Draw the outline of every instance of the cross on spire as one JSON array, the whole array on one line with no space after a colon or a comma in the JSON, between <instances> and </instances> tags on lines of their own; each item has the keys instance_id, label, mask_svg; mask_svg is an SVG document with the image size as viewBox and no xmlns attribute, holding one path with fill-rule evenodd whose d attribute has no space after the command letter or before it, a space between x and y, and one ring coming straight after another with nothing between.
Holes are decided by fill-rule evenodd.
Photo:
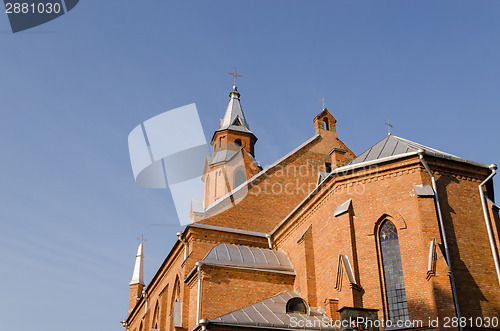
<instances>
[{"instance_id":1,"label":"cross on spire","mask_svg":"<svg viewBox=\"0 0 500 331\"><path fill-rule=\"evenodd\" d=\"M232 73L228 73L228 74L233 76L234 80L234 86L236 86L236 79L239 77L243 77L243 76L238 74L236 70L236 67L235 67L233 72Z\"/></svg>"},{"instance_id":2,"label":"cross on spire","mask_svg":"<svg viewBox=\"0 0 500 331\"><path fill-rule=\"evenodd\" d=\"M388 126L388 135L391 135L391 129L393 126L391 124L390 119L387 120L389 121L384 124Z\"/></svg>"},{"instance_id":3,"label":"cross on spire","mask_svg":"<svg viewBox=\"0 0 500 331\"><path fill-rule=\"evenodd\" d=\"M324 104L323 105L323 109L327 108L325 106L325 105L327 102L327 100L326 102L324 96L321 101L320 99L320 103Z\"/></svg>"},{"instance_id":4,"label":"cross on spire","mask_svg":"<svg viewBox=\"0 0 500 331\"><path fill-rule=\"evenodd\" d=\"M139 241L140 241L140 243L146 242L148 240L142 235L136 239Z\"/></svg>"}]
</instances>

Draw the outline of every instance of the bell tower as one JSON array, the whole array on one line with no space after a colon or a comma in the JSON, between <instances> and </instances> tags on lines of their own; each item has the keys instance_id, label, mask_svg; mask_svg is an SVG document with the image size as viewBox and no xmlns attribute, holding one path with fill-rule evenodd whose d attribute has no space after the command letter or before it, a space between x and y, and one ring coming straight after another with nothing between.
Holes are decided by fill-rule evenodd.
<instances>
[{"instance_id":1,"label":"bell tower","mask_svg":"<svg viewBox=\"0 0 500 331\"><path fill-rule=\"evenodd\" d=\"M207 159L204 172L202 179L204 182L204 208L206 208L218 199L235 189L261 170L261 168L254 159L255 153L254 148L257 138L251 130L243 112L240 102L240 95L235 84L232 90L229 94L229 102L224 116L219 122L219 128L215 131L211 140L211 144L213 152L213 157Z\"/></svg>"},{"instance_id":2,"label":"bell tower","mask_svg":"<svg viewBox=\"0 0 500 331\"><path fill-rule=\"evenodd\" d=\"M242 110L240 102L240 95L235 84L229 95L230 99L224 118L219 121L219 129L215 131L211 141L214 157L219 151L230 150L238 150L242 148L254 158L254 146L258 138L252 133Z\"/></svg>"}]
</instances>

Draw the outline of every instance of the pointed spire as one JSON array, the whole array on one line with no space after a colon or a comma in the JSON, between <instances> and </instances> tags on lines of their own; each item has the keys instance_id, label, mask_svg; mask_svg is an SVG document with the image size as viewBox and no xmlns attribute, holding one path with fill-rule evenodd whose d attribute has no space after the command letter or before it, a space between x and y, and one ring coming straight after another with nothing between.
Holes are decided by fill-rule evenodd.
<instances>
[{"instance_id":1,"label":"pointed spire","mask_svg":"<svg viewBox=\"0 0 500 331\"><path fill-rule=\"evenodd\" d=\"M133 273L132 279L129 285L139 284L144 285L143 276L143 257L144 259L143 252L143 244L142 239L139 245L136 257L136 260Z\"/></svg>"},{"instance_id":2,"label":"pointed spire","mask_svg":"<svg viewBox=\"0 0 500 331\"><path fill-rule=\"evenodd\" d=\"M246 131L251 132L247 121L242 110L240 102L240 94L237 90L236 84L234 85L232 90L229 95L230 99L224 118L220 121L220 125L219 130L232 129L240 131Z\"/></svg>"}]
</instances>

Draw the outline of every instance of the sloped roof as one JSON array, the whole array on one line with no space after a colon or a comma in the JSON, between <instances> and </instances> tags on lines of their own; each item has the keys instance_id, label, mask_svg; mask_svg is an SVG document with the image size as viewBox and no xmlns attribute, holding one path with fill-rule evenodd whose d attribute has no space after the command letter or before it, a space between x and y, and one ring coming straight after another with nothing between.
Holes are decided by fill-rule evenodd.
<instances>
[{"instance_id":1,"label":"sloped roof","mask_svg":"<svg viewBox=\"0 0 500 331\"><path fill-rule=\"evenodd\" d=\"M475 166L489 169L488 165L464 159L448 153L413 142L409 140L392 135L389 135L347 164L341 167L335 169L304 198L270 233L272 235L284 224L312 197L323 187L322 183L328 181L334 176L350 171L354 169L366 166L368 164L372 165L381 162L385 162L407 156L416 155L419 149L423 149L426 155L429 155L461 162Z\"/></svg>"},{"instance_id":2,"label":"sloped roof","mask_svg":"<svg viewBox=\"0 0 500 331\"><path fill-rule=\"evenodd\" d=\"M409 140L392 135L389 135L373 146L361 154L356 158L347 164L347 166L371 161L401 154L409 153L418 151L419 149L423 149L427 155L435 156L443 158L458 160L463 160L463 159L448 153L413 142Z\"/></svg>"},{"instance_id":3,"label":"sloped roof","mask_svg":"<svg viewBox=\"0 0 500 331\"><path fill-rule=\"evenodd\" d=\"M238 153L238 151L230 150L224 150L217 152L215 156L213 158L210 163L212 165L220 162L224 162L229 160Z\"/></svg>"},{"instance_id":4,"label":"sloped roof","mask_svg":"<svg viewBox=\"0 0 500 331\"><path fill-rule=\"evenodd\" d=\"M265 249L254 247L242 246L231 244L218 244L212 248L206 256L202 260L204 264L241 267L257 269L261 269L265 271L279 271L294 274L294 270L289 259L285 253L269 249Z\"/></svg>"},{"instance_id":5,"label":"sloped roof","mask_svg":"<svg viewBox=\"0 0 500 331\"><path fill-rule=\"evenodd\" d=\"M240 95L237 90L236 86L233 86L233 90L230 94L230 99L224 118L220 121L219 130L231 129L236 131L249 132L251 133L249 125L244 115L239 99Z\"/></svg>"},{"instance_id":6,"label":"sloped roof","mask_svg":"<svg viewBox=\"0 0 500 331\"><path fill-rule=\"evenodd\" d=\"M209 320L209 323L237 326L246 326L272 328L304 329L317 330L334 329L324 324L322 319L326 316L311 308L310 314L296 313L286 313L286 303L292 298L301 296L296 292L292 291L288 291L251 305L213 319Z\"/></svg>"}]
</instances>

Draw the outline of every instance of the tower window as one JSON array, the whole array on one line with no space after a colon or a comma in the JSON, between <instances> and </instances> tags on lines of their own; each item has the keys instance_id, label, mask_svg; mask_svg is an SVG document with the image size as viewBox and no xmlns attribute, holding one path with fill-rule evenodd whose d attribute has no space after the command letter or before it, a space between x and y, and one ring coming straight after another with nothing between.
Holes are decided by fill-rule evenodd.
<instances>
[{"instance_id":1,"label":"tower window","mask_svg":"<svg viewBox=\"0 0 500 331\"><path fill-rule=\"evenodd\" d=\"M386 300L388 314L388 318L393 322L409 320L408 307L406 295L401 259L398 235L397 230L393 223L386 219L382 224L380 229L379 238L385 284Z\"/></svg>"},{"instance_id":2,"label":"tower window","mask_svg":"<svg viewBox=\"0 0 500 331\"><path fill-rule=\"evenodd\" d=\"M242 142L241 139L236 139L234 142L237 147L241 147L242 146Z\"/></svg>"},{"instance_id":3,"label":"tower window","mask_svg":"<svg viewBox=\"0 0 500 331\"><path fill-rule=\"evenodd\" d=\"M327 163L329 162L325 163L325 172L330 173L332 171L331 164L332 163Z\"/></svg>"},{"instance_id":4,"label":"tower window","mask_svg":"<svg viewBox=\"0 0 500 331\"><path fill-rule=\"evenodd\" d=\"M308 306L306 302L301 298L295 297L296 298L292 298L287 302L286 307L286 313L300 313L307 314L308 312Z\"/></svg>"},{"instance_id":5,"label":"tower window","mask_svg":"<svg viewBox=\"0 0 500 331\"><path fill-rule=\"evenodd\" d=\"M324 117L326 118L323 118L323 122L324 130L329 130L329 123L328 118Z\"/></svg>"}]
</instances>

